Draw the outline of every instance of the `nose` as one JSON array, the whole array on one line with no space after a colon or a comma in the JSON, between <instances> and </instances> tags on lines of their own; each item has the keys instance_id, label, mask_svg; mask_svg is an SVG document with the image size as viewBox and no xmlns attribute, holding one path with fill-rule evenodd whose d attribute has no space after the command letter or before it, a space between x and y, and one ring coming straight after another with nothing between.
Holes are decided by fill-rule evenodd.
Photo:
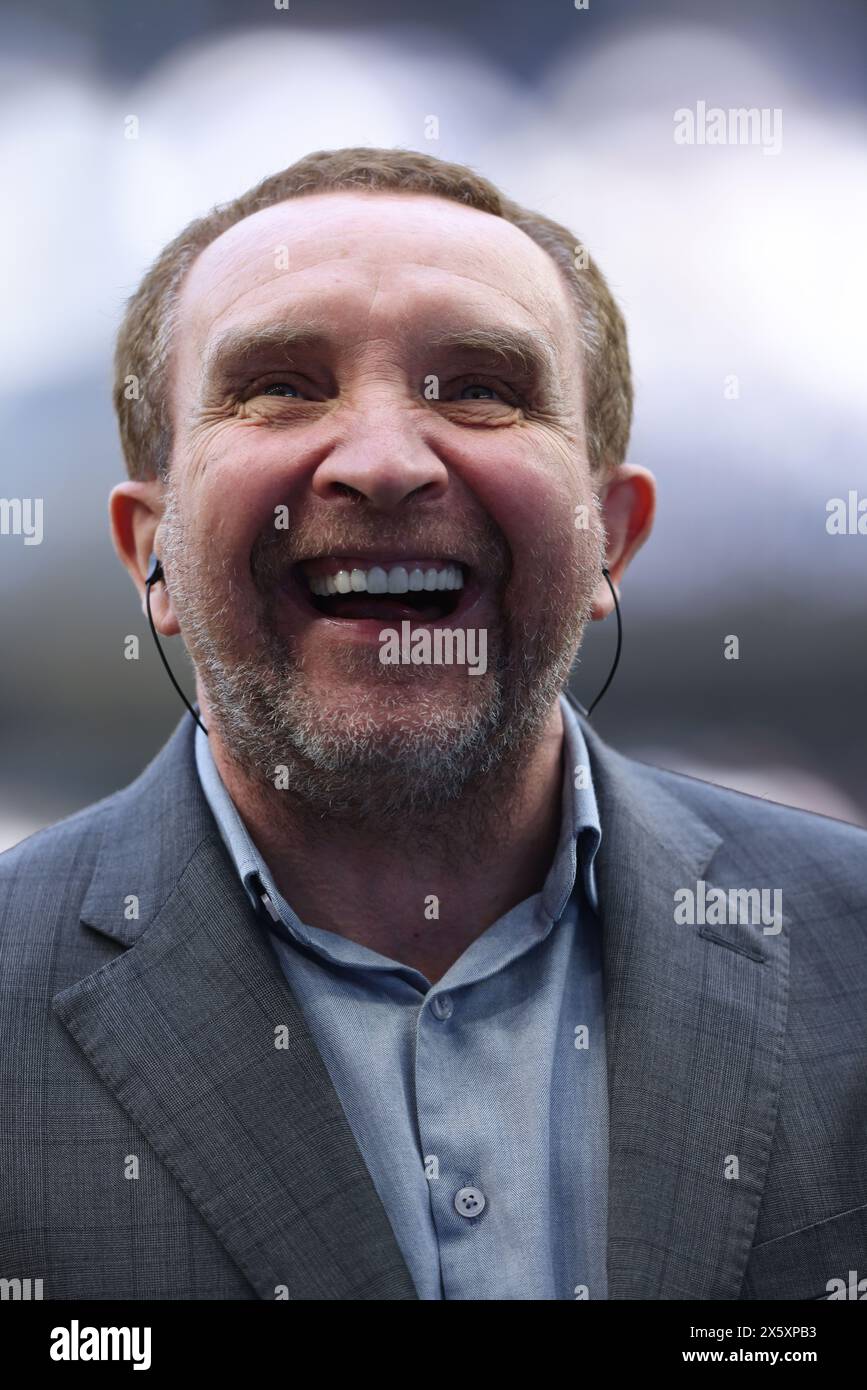
<instances>
[{"instance_id":1,"label":"nose","mask_svg":"<svg viewBox=\"0 0 867 1390\"><path fill-rule=\"evenodd\" d=\"M314 491L324 499L350 495L363 496L374 508L384 511L394 510L409 497L432 500L442 495L448 487L448 469L421 435L414 415L398 402L392 404L355 411L344 437L319 465L312 481Z\"/></svg>"}]
</instances>

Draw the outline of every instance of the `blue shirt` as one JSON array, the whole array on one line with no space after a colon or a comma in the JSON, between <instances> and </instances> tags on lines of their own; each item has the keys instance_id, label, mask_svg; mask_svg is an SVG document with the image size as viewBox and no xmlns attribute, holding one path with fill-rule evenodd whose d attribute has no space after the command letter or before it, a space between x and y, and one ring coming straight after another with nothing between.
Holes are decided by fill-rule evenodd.
<instances>
[{"instance_id":1,"label":"blue shirt","mask_svg":"<svg viewBox=\"0 0 867 1390\"><path fill-rule=\"evenodd\" d=\"M220 778L205 734L197 727L194 748L202 788L245 888L266 925L283 924L268 935L331 1078L421 1300L538 1300L605 1299L606 1283L608 1108L600 931L593 860L602 837L585 740L570 704L561 696L566 743L560 840L541 892L513 907L475 939L434 986L418 971L336 933L304 924L283 898Z\"/></svg>"}]
</instances>

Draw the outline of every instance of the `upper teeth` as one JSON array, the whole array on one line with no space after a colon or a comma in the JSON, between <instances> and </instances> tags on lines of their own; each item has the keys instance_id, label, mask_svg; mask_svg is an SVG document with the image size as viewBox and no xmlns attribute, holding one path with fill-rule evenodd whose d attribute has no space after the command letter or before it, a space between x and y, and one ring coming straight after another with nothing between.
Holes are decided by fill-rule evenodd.
<instances>
[{"instance_id":1,"label":"upper teeth","mask_svg":"<svg viewBox=\"0 0 867 1390\"><path fill-rule=\"evenodd\" d=\"M462 588L464 581L461 569L455 565L440 565L416 566L394 565L387 569L382 567L342 569L333 574L308 577L308 584L313 593L320 596L358 592L399 594L411 591L430 591Z\"/></svg>"}]
</instances>

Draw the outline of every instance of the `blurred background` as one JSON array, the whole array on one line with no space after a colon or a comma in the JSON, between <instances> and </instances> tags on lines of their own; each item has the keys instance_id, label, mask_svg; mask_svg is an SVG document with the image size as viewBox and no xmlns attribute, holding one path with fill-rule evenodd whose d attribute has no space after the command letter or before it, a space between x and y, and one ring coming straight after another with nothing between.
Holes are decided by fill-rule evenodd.
<instances>
[{"instance_id":1,"label":"blurred background","mask_svg":"<svg viewBox=\"0 0 867 1390\"><path fill-rule=\"evenodd\" d=\"M867 826L867 535L828 533L828 501L867 498L867 400L864 347L867 318L867 6L857 0L726 0L593 0L582 10L572 0L408 1L293 0L283 9L268 0L24 1L0 9L0 137L6 206L0 229L3 294L1 498L43 498L43 543L0 533L0 848L128 783L160 748L184 711L161 666L131 582L114 554L108 530L107 493L125 475L110 399L112 341L126 300L158 250L189 220L312 150L362 144L411 147L474 166L518 200L570 226L600 264L627 316L637 396L631 459L654 470L661 490L655 535L633 564L623 588L624 659L593 723L611 744L642 759ZM675 111L708 107L777 110L779 145L675 143ZM600 688L615 650L612 619L589 632L572 684L586 704ZM194 685L178 638L163 647L189 695ZM140 636L141 660L124 660L125 635ZM724 658L727 637L739 637L739 660Z\"/></svg>"}]
</instances>

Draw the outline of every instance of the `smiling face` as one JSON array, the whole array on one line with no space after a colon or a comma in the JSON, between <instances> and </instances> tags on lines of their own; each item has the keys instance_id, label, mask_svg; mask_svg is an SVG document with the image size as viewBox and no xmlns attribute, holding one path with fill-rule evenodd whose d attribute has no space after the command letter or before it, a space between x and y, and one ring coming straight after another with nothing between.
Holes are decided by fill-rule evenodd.
<instances>
[{"instance_id":1,"label":"smiling face","mask_svg":"<svg viewBox=\"0 0 867 1390\"><path fill-rule=\"evenodd\" d=\"M202 251L188 275L180 297L172 375L173 450L166 510L155 535L175 613L197 671L201 704L237 766L273 782L276 766L287 766L290 786L306 800L329 807L400 813L419 803L447 803L470 781L528 747L547 721L574 658L598 578L602 541L583 427L582 367L574 305L553 261L521 231L503 219L432 196L331 192L287 201L242 220ZM380 634L407 619L413 628L485 629L488 669L473 675L466 664L383 665ZM577 529L574 509L587 506L592 525Z\"/></svg>"}]
</instances>

